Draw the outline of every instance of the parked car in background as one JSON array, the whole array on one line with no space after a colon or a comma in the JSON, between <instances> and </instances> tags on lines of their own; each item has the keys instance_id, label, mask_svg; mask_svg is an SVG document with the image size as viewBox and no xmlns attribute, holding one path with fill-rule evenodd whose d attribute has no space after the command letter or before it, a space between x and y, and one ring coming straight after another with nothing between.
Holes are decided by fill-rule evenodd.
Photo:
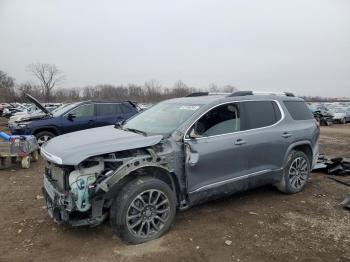
<instances>
[{"instance_id":1,"label":"parked car in background","mask_svg":"<svg viewBox=\"0 0 350 262\"><path fill-rule=\"evenodd\" d=\"M15 113L9 118L8 123L10 125L15 122L18 121L19 121L24 118L24 119L33 116L44 115L45 113L34 104L30 104L26 109L20 112ZM47 110L51 112L63 105L61 103L57 103L55 104L43 104L43 105Z\"/></svg>"},{"instance_id":2,"label":"parked car in background","mask_svg":"<svg viewBox=\"0 0 350 262\"><path fill-rule=\"evenodd\" d=\"M336 122L343 124L345 124L350 121L350 107L335 107L330 110L332 113L333 117L333 121Z\"/></svg>"},{"instance_id":3,"label":"parked car in background","mask_svg":"<svg viewBox=\"0 0 350 262\"><path fill-rule=\"evenodd\" d=\"M225 95L202 95L173 99L161 102L131 118L123 124L86 130L57 137L42 146L41 153L47 162L45 171L43 191L47 204L49 214L58 222L64 222L74 226L91 225L98 225L108 218L114 231L125 241L136 244L148 241L162 236L171 226L177 209L183 210L202 202L215 198L262 185L273 184L282 192L292 194L302 191L306 185L311 171L318 158L319 126L303 100L289 93L277 95L257 95L251 91L241 92Z\"/></svg>"},{"instance_id":4,"label":"parked car in background","mask_svg":"<svg viewBox=\"0 0 350 262\"><path fill-rule=\"evenodd\" d=\"M127 101L123 102L109 102L87 101L68 104L57 109L51 112L35 99L32 96L28 95L28 99L38 107L42 112L42 114L31 115L9 124L9 127L13 135L35 135L40 146L44 143L56 136L85 129L115 124L118 122L126 120L138 112L135 105L132 103Z\"/></svg>"}]
</instances>

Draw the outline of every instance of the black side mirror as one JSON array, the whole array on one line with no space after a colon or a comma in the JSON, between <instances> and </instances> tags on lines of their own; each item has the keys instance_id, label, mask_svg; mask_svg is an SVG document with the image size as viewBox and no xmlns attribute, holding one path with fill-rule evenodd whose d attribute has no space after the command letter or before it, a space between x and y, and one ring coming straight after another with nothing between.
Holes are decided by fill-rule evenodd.
<instances>
[{"instance_id":1,"label":"black side mirror","mask_svg":"<svg viewBox=\"0 0 350 262\"><path fill-rule=\"evenodd\" d=\"M69 113L67 117L67 119L71 121L75 118L76 118L76 115L72 113Z\"/></svg>"},{"instance_id":2,"label":"black side mirror","mask_svg":"<svg viewBox=\"0 0 350 262\"><path fill-rule=\"evenodd\" d=\"M123 121L118 121L114 126L115 128L120 129L121 129L126 122L125 120L121 120Z\"/></svg>"}]
</instances>

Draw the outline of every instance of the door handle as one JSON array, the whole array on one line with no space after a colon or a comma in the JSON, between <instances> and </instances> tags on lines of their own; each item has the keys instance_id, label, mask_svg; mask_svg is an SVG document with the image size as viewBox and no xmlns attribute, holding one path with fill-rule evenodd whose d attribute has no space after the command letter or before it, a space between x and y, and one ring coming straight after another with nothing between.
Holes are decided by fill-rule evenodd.
<instances>
[{"instance_id":1,"label":"door handle","mask_svg":"<svg viewBox=\"0 0 350 262\"><path fill-rule=\"evenodd\" d=\"M284 132L282 135L283 138L288 138L292 136L292 134L288 132Z\"/></svg>"},{"instance_id":2,"label":"door handle","mask_svg":"<svg viewBox=\"0 0 350 262\"><path fill-rule=\"evenodd\" d=\"M245 140L241 139L237 139L234 143L236 145L242 145L246 143Z\"/></svg>"}]
</instances>

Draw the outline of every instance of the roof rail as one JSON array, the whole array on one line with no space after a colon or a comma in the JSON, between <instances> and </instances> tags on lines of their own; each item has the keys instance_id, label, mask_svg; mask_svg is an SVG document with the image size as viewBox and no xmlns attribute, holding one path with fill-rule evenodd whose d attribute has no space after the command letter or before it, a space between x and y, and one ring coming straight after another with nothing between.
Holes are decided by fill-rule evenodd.
<instances>
[{"instance_id":1,"label":"roof rail","mask_svg":"<svg viewBox=\"0 0 350 262\"><path fill-rule=\"evenodd\" d=\"M228 95L231 93L225 92L194 92L196 93L192 93L186 96L187 97L193 97L202 96L217 95Z\"/></svg>"},{"instance_id":2,"label":"roof rail","mask_svg":"<svg viewBox=\"0 0 350 262\"><path fill-rule=\"evenodd\" d=\"M227 96L229 97L242 96L253 95L274 95L283 96L294 97L294 94L290 92L269 92L251 91L238 91L233 93L229 95Z\"/></svg>"},{"instance_id":3,"label":"roof rail","mask_svg":"<svg viewBox=\"0 0 350 262\"><path fill-rule=\"evenodd\" d=\"M253 91L237 91L235 92L234 92L229 95L228 96L228 97L243 96L249 95L253 95Z\"/></svg>"},{"instance_id":4,"label":"roof rail","mask_svg":"<svg viewBox=\"0 0 350 262\"><path fill-rule=\"evenodd\" d=\"M192 97L205 96L209 95L209 92L196 92L192 93L186 96L187 97Z\"/></svg>"}]
</instances>

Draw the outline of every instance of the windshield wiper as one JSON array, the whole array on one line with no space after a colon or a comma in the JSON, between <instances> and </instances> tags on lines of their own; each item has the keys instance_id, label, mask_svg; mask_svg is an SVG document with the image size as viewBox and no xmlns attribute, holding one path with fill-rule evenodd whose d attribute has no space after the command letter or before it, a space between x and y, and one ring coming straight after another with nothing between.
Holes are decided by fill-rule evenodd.
<instances>
[{"instance_id":1,"label":"windshield wiper","mask_svg":"<svg viewBox=\"0 0 350 262\"><path fill-rule=\"evenodd\" d=\"M122 128L122 130L130 131L136 133L143 134L141 135L147 136L147 133L143 131L131 128Z\"/></svg>"}]
</instances>

